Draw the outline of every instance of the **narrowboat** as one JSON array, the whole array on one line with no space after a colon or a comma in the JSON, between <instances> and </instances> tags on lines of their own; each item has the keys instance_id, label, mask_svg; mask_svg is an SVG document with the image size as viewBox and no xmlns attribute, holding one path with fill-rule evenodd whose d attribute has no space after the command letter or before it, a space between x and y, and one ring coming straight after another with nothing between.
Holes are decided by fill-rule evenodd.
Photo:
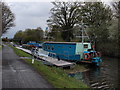
<instances>
[{"instance_id":1,"label":"narrowboat","mask_svg":"<svg viewBox=\"0 0 120 90\"><path fill-rule=\"evenodd\" d=\"M39 42L35 42L31 41L26 44L32 47L37 47L41 48L42 46L43 45Z\"/></svg>"},{"instance_id":2,"label":"narrowboat","mask_svg":"<svg viewBox=\"0 0 120 90\"><path fill-rule=\"evenodd\" d=\"M59 61L59 59L64 60L72 61L76 62L80 62L93 63L98 66L100 65L100 62L102 62L100 55L100 53L95 51L91 44L92 43L83 42L85 43L73 42L44 42L42 45L43 50L47 51L48 52L49 52L48 56L55 58L58 58Z\"/></svg>"}]
</instances>

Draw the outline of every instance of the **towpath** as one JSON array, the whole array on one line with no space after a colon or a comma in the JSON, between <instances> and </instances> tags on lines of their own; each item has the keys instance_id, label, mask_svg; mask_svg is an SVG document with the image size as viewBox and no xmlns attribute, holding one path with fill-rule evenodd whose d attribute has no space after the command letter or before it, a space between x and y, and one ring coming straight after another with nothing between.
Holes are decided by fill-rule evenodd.
<instances>
[{"instance_id":1,"label":"towpath","mask_svg":"<svg viewBox=\"0 0 120 90\"><path fill-rule=\"evenodd\" d=\"M20 59L14 52L13 49L7 46L5 46L3 47L2 58L2 88L52 88L52 86L39 74L31 67L25 63L21 60Z\"/></svg>"}]
</instances>

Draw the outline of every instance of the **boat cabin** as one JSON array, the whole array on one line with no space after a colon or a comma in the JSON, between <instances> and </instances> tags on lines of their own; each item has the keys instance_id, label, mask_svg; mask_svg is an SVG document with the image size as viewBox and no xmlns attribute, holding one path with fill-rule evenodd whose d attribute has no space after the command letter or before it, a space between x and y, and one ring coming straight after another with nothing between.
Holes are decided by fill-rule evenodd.
<instances>
[{"instance_id":1,"label":"boat cabin","mask_svg":"<svg viewBox=\"0 0 120 90\"><path fill-rule=\"evenodd\" d=\"M72 42L44 42L42 45L43 50L47 51L48 53L49 51L49 56L62 59L67 60L75 60L73 61L77 60L81 60L83 57L83 53L86 51L88 51L92 49L91 44L92 43L86 43Z\"/></svg>"}]
</instances>

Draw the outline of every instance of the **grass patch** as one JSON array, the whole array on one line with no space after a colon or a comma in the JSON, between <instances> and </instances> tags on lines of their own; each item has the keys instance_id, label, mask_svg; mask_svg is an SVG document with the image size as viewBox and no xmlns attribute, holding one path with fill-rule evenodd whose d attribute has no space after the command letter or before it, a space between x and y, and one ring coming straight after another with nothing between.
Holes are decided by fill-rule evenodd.
<instances>
[{"instance_id":1,"label":"grass patch","mask_svg":"<svg viewBox=\"0 0 120 90\"><path fill-rule=\"evenodd\" d=\"M2 50L2 46L0 44L0 50Z\"/></svg>"},{"instance_id":2,"label":"grass patch","mask_svg":"<svg viewBox=\"0 0 120 90\"><path fill-rule=\"evenodd\" d=\"M56 88L89 88L87 85L80 81L72 77L69 77L65 71L59 68L46 66L47 65L42 64L42 62L38 61L35 60L34 64L30 63L32 62L31 59L23 59L24 61L36 69L46 80ZM12 46L9 47L12 47L17 55L21 57L30 57L32 56L24 52L23 51L16 48Z\"/></svg>"},{"instance_id":3,"label":"grass patch","mask_svg":"<svg viewBox=\"0 0 120 90\"><path fill-rule=\"evenodd\" d=\"M31 55L26 53L21 50L14 47L10 45L9 46L13 48L14 51L18 56L23 57L31 57Z\"/></svg>"},{"instance_id":4,"label":"grass patch","mask_svg":"<svg viewBox=\"0 0 120 90\"><path fill-rule=\"evenodd\" d=\"M67 73L62 70L62 69L54 67L50 67L43 64L41 64L43 63L35 60L34 64L30 63L32 62L31 59L25 59L25 63L26 62L33 66L37 71L41 73L43 77L47 79L49 83L50 83L56 88L88 88L88 86L84 84L84 83L80 81L75 79L76 78L70 77L66 74Z\"/></svg>"}]
</instances>

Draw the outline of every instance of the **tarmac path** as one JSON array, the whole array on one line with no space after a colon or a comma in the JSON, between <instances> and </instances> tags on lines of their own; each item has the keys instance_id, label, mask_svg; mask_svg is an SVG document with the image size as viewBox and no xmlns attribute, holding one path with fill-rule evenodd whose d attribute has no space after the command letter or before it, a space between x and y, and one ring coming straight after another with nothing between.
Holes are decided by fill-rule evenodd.
<instances>
[{"instance_id":1,"label":"tarmac path","mask_svg":"<svg viewBox=\"0 0 120 90\"><path fill-rule=\"evenodd\" d=\"M2 89L2 50L0 48L0 90Z\"/></svg>"},{"instance_id":2,"label":"tarmac path","mask_svg":"<svg viewBox=\"0 0 120 90\"><path fill-rule=\"evenodd\" d=\"M22 61L14 52L12 48L11 48L6 45L3 47L2 58L2 88L53 88L52 85L51 85L39 74L31 67L27 64Z\"/></svg>"}]
</instances>

